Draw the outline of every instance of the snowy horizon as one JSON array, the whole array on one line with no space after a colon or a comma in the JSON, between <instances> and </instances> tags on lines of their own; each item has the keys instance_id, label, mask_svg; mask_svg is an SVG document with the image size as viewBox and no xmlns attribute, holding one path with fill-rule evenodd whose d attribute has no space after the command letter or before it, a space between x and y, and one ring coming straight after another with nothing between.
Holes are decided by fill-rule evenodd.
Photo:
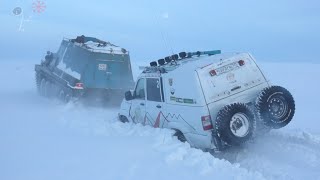
<instances>
[{"instance_id":1,"label":"snowy horizon","mask_svg":"<svg viewBox=\"0 0 320 180\"><path fill-rule=\"evenodd\" d=\"M0 106L0 179L10 180L75 179L109 179L147 180L179 179L192 180L200 178L209 180L213 178L228 179L320 179L320 139L319 112L316 104L320 100L317 94L319 84L312 84L306 94L305 89L305 80L317 76L320 64L311 65L307 63L259 63L262 69L273 84L285 86L294 96L296 103L296 114L289 125L279 130L273 130L265 136L259 137L236 152L214 156L191 147L188 143L182 143L172 136L172 131L164 129L156 129L138 124L122 124L117 119L118 108L109 109L88 107L71 103L66 105L58 101L41 97L37 94L34 77L34 65L37 61L24 62L16 61L1 61L0 79L3 83L0 92L1 101ZM139 74L138 64L133 64L134 78ZM7 81L7 74L14 72L11 81ZM294 79L296 72L300 72L301 76Z\"/></svg>"},{"instance_id":2,"label":"snowy horizon","mask_svg":"<svg viewBox=\"0 0 320 180\"><path fill-rule=\"evenodd\" d=\"M101 0L87 1L70 1L64 2L48 0L43 0L46 7L42 13L34 13L32 6L33 0L18 0L12 1L0 0L0 19L2 32L0 35L2 52L0 55L0 59L20 59L25 62L25 56L39 60L47 50L56 51L63 37L73 38L78 35L94 36L121 46L130 51L132 60L137 61L149 61L156 60L170 54L182 51L190 51L220 49L224 52L250 52L259 60L269 62L307 62L318 63L320 54L317 48L320 46L320 20L319 2L315 0L306 2L302 1L261 1L257 2L252 0L236 1L216 1L202 0L197 2L180 0L176 1L117 1L113 0L106 2ZM21 16L15 16L12 11L16 7L22 7L26 22L21 23L23 31L19 31Z\"/></svg>"},{"instance_id":3,"label":"snowy horizon","mask_svg":"<svg viewBox=\"0 0 320 180\"><path fill-rule=\"evenodd\" d=\"M320 1L314 0L305 1L293 0L276 1L232 0L221 1L203 0L196 1L186 0L139 1L95 0L88 1L26 0L0 0L0 51L0 180L148 180L193 180L198 179L281 180L320 179L320 124L319 97L320 41ZM120 107L105 108L87 106L75 103L65 104L56 99L43 98L37 91L34 65L40 63L48 49L56 53L63 38L72 38L82 35L93 36L120 46L130 51L132 70L135 81L141 71L138 66L145 66L150 62L181 51L190 51L219 49L223 52L250 52L256 59L259 66L271 84L283 86L291 92L295 100L296 108L295 116L286 127L274 130L247 143L241 149L214 155L192 147L187 143L183 143L173 136L174 131L130 123L122 124L117 118ZM46 5L39 14L32 11L34 2L42 2ZM14 8L21 8L24 15L14 15Z\"/></svg>"}]
</instances>

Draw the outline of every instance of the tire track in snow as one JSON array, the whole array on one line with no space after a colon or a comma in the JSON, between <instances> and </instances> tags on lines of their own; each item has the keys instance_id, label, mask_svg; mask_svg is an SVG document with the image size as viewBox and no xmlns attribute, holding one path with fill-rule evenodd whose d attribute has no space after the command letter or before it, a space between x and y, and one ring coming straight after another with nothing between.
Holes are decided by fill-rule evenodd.
<instances>
[{"instance_id":1,"label":"tire track in snow","mask_svg":"<svg viewBox=\"0 0 320 180\"><path fill-rule=\"evenodd\" d=\"M164 163L167 167L176 171L185 172L186 176L185 179L193 179L196 175L204 179L221 178L226 179L265 179L261 173L253 171L249 171L238 164L233 164L226 160L221 160L212 156L212 155L191 147L188 143L182 143L173 136L173 131L166 129L153 128L148 126L143 126L139 124L128 123L124 124L118 121L116 117L118 111L114 110L96 109L92 108L88 109L80 107L75 107L71 104L69 104L64 108L60 109L61 116L59 120L62 125L69 127L73 130L82 132L96 136L102 136L114 138L125 137L131 140L142 138L149 138L152 144L140 144L142 149L150 149L160 156L160 157L157 161ZM152 164L145 164L145 166L150 166L146 170L152 170ZM83 118L90 115L90 118ZM126 142L118 142L122 144ZM190 171L192 175L189 176ZM153 163L157 164L158 162Z\"/></svg>"},{"instance_id":2,"label":"tire track in snow","mask_svg":"<svg viewBox=\"0 0 320 180\"><path fill-rule=\"evenodd\" d=\"M176 138L172 137L173 132L166 129L155 129L151 127L130 123L124 124L116 120L117 109L110 110L100 109L92 109L88 110L67 105L71 107L66 107L66 111L70 112L70 109L83 118L83 114L91 114L91 119L80 118L84 121L64 117L64 123L73 128L79 130L83 129L87 134L90 130L94 135L113 137L123 137L138 138L147 137L152 138L153 146L143 145L146 148L151 148L162 155L163 160L170 167L178 169L182 167L196 169L197 172L204 177L210 176L235 179L235 178L246 179L250 178L257 179L301 179L305 177L312 179L320 176L319 168L320 170L320 140L308 133L299 131L291 132L279 131L281 130L272 131L263 136L257 138L252 142L241 148L222 153L216 158L209 154L194 148L190 148L189 144L179 142Z\"/></svg>"},{"instance_id":3,"label":"tire track in snow","mask_svg":"<svg viewBox=\"0 0 320 180\"><path fill-rule=\"evenodd\" d=\"M143 148L150 149L160 156L155 160L162 161L168 167L186 173L185 179L192 179L193 175L198 175L203 179L221 178L228 179L320 179L320 173L318 172L320 168L320 139L311 134L301 131L285 131L283 130L273 131L264 136L257 138L254 142L250 143L242 149L237 149L233 151L224 153L220 156L221 160L199 150L190 148L188 144L181 143L172 137L172 132L164 129L155 129L133 124L122 124L116 120L117 109L87 108L80 107L70 104L63 106L51 102L45 110L42 114L58 114L58 122L64 127L68 127L73 130L93 136L103 136L124 140L118 137L132 138L134 139L145 138L149 138L152 144L140 144ZM16 66L14 62L6 63L6 69L2 72L15 72L17 80L7 81L6 76L2 76L6 89L2 89L3 97L10 99L10 104L6 104L6 108L14 107L18 104L29 106L31 101L33 107L26 108L35 112L51 100L43 102L40 97L27 97L28 93L34 95L33 90L35 91L34 84L33 66L29 64ZM17 113L26 113L22 109L11 109ZM139 170L139 166L133 166L132 174ZM13 94L17 96L13 99L9 98L6 94ZM151 170L151 164L146 164L147 170Z\"/></svg>"},{"instance_id":4,"label":"tire track in snow","mask_svg":"<svg viewBox=\"0 0 320 180\"><path fill-rule=\"evenodd\" d=\"M259 172L268 179L320 179L320 143L319 139L305 132L298 131L292 132L284 132L279 130L275 130L260 137L258 137L252 142L248 144L243 148L233 149L219 155L219 158L227 159L231 162L240 164L240 167L246 168L250 171L255 171Z\"/></svg>"}]
</instances>

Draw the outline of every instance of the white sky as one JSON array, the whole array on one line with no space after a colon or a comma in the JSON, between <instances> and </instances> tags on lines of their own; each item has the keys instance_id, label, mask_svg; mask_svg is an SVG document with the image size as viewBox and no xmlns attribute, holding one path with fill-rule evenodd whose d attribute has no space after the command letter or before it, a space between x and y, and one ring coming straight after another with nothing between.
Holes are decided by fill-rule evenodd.
<instances>
[{"instance_id":1,"label":"white sky","mask_svg":"<svg viewBox=\"0 0 320 180\"><path fill-rule=\"evenodd\" d=\"M188 0L164 0L160 1L136 0L107 0L75 1L45 0L46 6L45 13L37 14L32 12L32 0L0 0L1 41L0 46L1 50L0 59L6 58L17 59L22 57L39 58L48 50L56 51L63 37L72 37L83 34L100 38L125 47L131 52L132 59L149 61L158 59L173 52L219 49L223 51L248 51L254 54L258 59L268 61L302 61L319 62L320 33L320 2L316 0L301 1L291 0L278 1L274 0L265 1L245 0L240 1L234 0L225 0L221 1L207 0L192 1ZM18 6L22 7L27 17L31 16L31 21L24 23L24 32L18 31L20 17L15 17L11 11Z\"/></svg>"}]
</instances>

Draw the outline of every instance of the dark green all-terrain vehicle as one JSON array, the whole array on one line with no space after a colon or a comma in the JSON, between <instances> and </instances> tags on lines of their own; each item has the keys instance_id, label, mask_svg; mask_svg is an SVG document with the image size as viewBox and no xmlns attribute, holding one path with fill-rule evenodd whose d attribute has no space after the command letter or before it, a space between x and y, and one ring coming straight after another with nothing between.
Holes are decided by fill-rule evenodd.
<instances>
[{"instance_id":1,"label":"dark green all-terrain vehicle","mask_svg":"<svg viewBox=\"0 0 320 180\"><path fill-rule=\"evenodd\" d=\"M67 103L72 99L78 99L91 100L88 102L95 102L97 101L105 103L116 103L122 101L124 92L132 88L134 84L129 53L126 49L122 48L108 42L103 41L96 38L81 36L79 36L75 39L63 39L59 49L56 53L53 53L48 51L44 61L42 61L40 65L35 65L36 77L36 83L38 91L42 96L51 97L56 97Z\"/></svg>"}]
</instances>

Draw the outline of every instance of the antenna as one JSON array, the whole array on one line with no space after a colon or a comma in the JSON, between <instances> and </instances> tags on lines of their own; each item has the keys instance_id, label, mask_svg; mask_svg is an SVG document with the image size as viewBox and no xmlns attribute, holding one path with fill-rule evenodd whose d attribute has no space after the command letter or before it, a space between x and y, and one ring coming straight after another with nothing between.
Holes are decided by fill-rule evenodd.
<instances>
[{"instance_id":1,"label":"antenna","mask_svg":"<svg viewBox=\"0 0 320 180\"><path fill-rule=\"evenodd\" d=\"M165 34L164 34L160 24L158 16L156 14L152 14L155 16L153 16L155 20L157 26L158 24L161 35L164 45L169 52L170 54L170 50L173 55L174 53L172 46L168 41L167 38L168 38L168 32L166 32L166 35L167 37L165 37ZM155 10L156 9L151 6L154 10L154 12L158 12ZM170 44L170 49L169 47Z\"/></svg>"}]
</instances>

